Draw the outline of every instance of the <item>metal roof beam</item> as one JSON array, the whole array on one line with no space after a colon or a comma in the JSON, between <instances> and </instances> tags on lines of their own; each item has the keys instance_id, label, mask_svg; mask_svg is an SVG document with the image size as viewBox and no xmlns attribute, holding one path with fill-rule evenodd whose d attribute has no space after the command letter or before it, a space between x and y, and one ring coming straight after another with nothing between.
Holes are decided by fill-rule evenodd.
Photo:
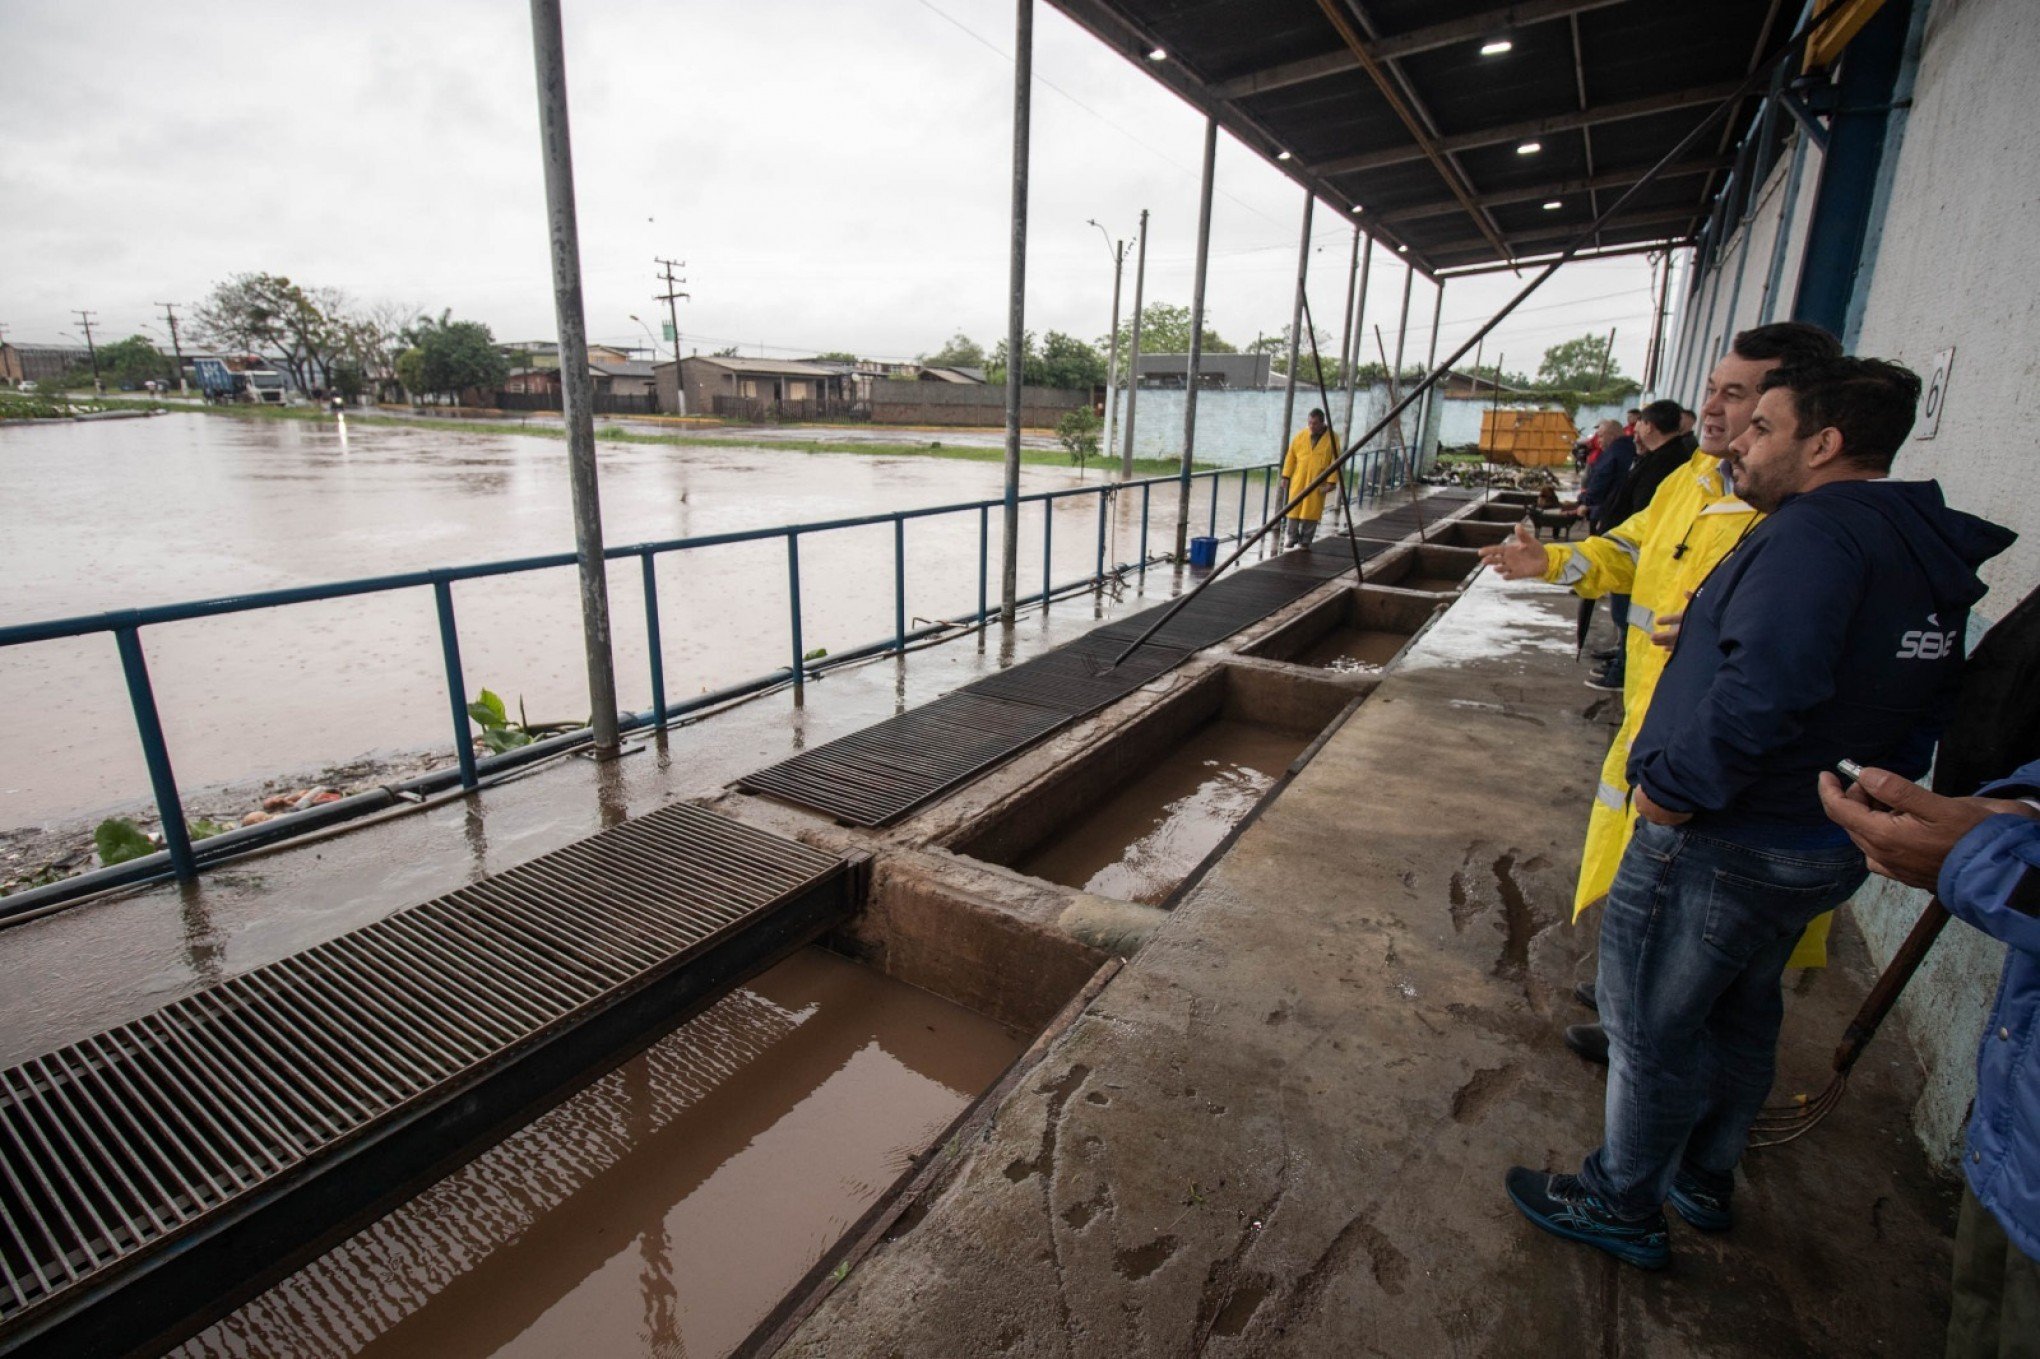
<instances>
[{"instance_id":1,"label":"metal roof beam","mask_svg":"<svg viewBox=\"0 0 2040 1359\"><path fill-rule=\"evenodd\" d=\"M1467 41L1487 38L1504 31L1614 5L1622 0L1526 0L1461 19L1383 37L1366 44L1368 55L1378 61L1389 61ZM1222 99L1236 100L1361 68L1359 59L1352 51L1343 50L1277 65L1214 85L1212 92Z\"/></svg>"},{"instance_id":2,"label":"metal roof beam","mask_svg":"<svg viewBox=\"0 0 2040 1359\"><path fill-rule=\"evenodd\" d=\"M1684 207L1618 216L1602 224L1602 232L1609 233L1660 226L1682 225L1691 220L1692 210ZM1582 224L1574 223L1508 233L1506 239L1511 245L1551 241L1567 241L1580 232ZM1432 243L1426 248L1436 256L1463 254L1483 249L1489 243L1481 238L1469 238L1453 241Z\"/></svg>"},{"instance_id":3,"label":"metal roof beam","mask_svg":"<svg viewBox=\"0 0 2040 1359\"><path fill-rule=\"evenodd\" d=\"M1553 197L1627 186L1641 179L1650 167L1637 167L1625 170L1612 171L1590 177L1548 182L1535 186L1480 195L1474 201L1482 207L1494 207L1546 200ZM1456 200L1436 200L1397 210L1385 211L1376 216L1376 221L1392 225L1455 214L1463 211ZM1667 168L1657 175L1659 181L1729 168L1735 159L1731 154L1697 159Z\"/></svg>"},{"instance_id":4,"label":"metal roof beam","mask_svg":"<svg viewBox=\"0 0 2040 1359\"><path fill-rule=\"evenodd\" d=\"M1558 251L1543 255L1502 262L1489 262L1484 252L1459 265L1440 266L1439 278L1457 278L1503 272L1519 272L1549 264ZM1675 237L1658 240L1576 253L1568 263L1578 263L1660 252L1692 245L1689 237Z\"/></svg>"},{"instance_id":5,"label":"metal roof beam","mask_svg":"<svg viewBox=\"0 0 2040 1359\"><path fill-rule=\"evenodd\" d=\"M1718 103L1741 90L1741 82L1727 81L1694 88L1668 92L1564 114L1456 134L1439 139L1437 148L1449 153L1576 130L1612 122ZM1311 168L1321 175L1333 176L1355 173L1428 159L1426 152L1417 146L1400 146L1316 163Z\"/></svg>"}]
</instances>

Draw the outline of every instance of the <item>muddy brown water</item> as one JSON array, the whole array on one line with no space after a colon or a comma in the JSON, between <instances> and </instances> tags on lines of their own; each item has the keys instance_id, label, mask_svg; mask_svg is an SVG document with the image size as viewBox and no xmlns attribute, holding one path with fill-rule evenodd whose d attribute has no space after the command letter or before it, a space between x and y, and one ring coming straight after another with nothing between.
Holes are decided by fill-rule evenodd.
<instances>
[{"instance_id":1,"label":"muddy brown water","mask_svg":"<svg viewBox=\"0 0 2040 1359\"><path fill-rule=\"evenodd\" d=\"M1123 901L1159 904L1247 813L1308 742L1308 738L1249 723L1217 718L1188 735L1177 748L1099 805L1083 811L1069 828L1022 858L1014 867L1029 875Z\"/></svg>"},{"instance_id":2,"label":"muddy brown water","mask_svg":"<svg viewBox=\"0 0 2040 1359\"><path fill-rule=\"evenodd\" d=\"M378 1359L461 1359L465 1356L711 1356L729 1353L1025 1043L984 1018L812 947L765 973L640 1055L175 1351L179 1356L374 1356Z\"/></svg>"},{"instance_id":3,"label":"muddy brown water","mask_svg":"<svg viewBox=\"0 0 2040 1359\"><path fill-rule=\"evenodd\" d=\"M1443 593L1456 591L1463 588L1465 578L1428 575L1416 575L1394 583L1397 588Z\"/></svg>"},{"instance_id":4,"label":"muddy brown water","mask_svg":"<svg viewBox=\"0 0 2040 1359\"><path fill-rule=\"evenodd\" d=\"M1386 665L1407 642L1412 634L1383 630L1340 627L1334 629L1293 658L1293 663L1302 666L1347 671L1378 669Z\"/></svg>"}]
</instances>

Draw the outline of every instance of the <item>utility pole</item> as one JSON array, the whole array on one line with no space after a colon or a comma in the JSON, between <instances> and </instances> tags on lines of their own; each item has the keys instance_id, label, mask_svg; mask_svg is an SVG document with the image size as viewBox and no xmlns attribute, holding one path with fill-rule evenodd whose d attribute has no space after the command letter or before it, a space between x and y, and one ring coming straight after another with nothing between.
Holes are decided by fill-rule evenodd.
<instances>
[{"instance_id":1,"label":"utility pole","mask_svg":"<svg viewBox=\"0 0 2040 1359\"><path fill-rule=\"evenodd\" d=\"M654 262L662 266L667 291L655 299L667 302L675 370L676 400L676 414L686 415L685 390L680 366L681 356L681 342L677 319L677 299L691 299L689 294L677 291L677 285L687 281L683 278L675 279L674 268L685 268L685 261L675 261L656 256Z\"/></svg>"},{"instance_id":2,"label":"utility pole","mask_svg":"<svg viewBox=\"0 0 2040 1359\"><path fill-rule=\"evenodd\" d=\"M1122 479L1132 480L1134 472L1134 441L1139 362L1141 350L1145 260L1149 211L1144 208L1141 213L1138 235L1136 281L1127 378L1127 395L1126 418L1122 434L1123 446Z\"/></svg>"},{"instance_id":3,"label":"utility pole","mask_svg":"<svg viewBox=\"0 0 2040 1359\"><path fill-rule=\"evenodd\" d=\"M1017 610L1017 581L1018 491L1020 468L1025 345L1024 306L1030 155L1033 0L1016 0L1010 220L1009 300L1008 326L1000 619L1003 627L1013 627ZM1043 501L1044 514L1052 514L1053 502ZM1049 606L1045 587L1042 607Z\"/></svg>"},{"instance_id":4,"label":"utility pole","mask_svg":"<svg viewBox=\"0 0 2040 1359\"><path fill-rule=\"evenodd\" d=\"M95 392L101 394L105 393L96 355L96 348L91 331L92 312L85 310L78 310L73 313L79 320L87 345L93 373Z\"/></svg>"},{"instance_id":5,"label":"utility pole","mask_svg":"<svg viewBox=\"0 0 2040 1359\"><path fill-rule=\"evenodd\" d=\"M184 376L180 337L173 303L161 302L154 304L163 307L170 337L172 341L176 365L176 377L182 395L188 395L188 383Z\"/></svg>"},{"instance_id":6,"label":"utility pole","mask_svg":"<svg viewBox=\"0 0 2040 1359\"><path fill-rule=\"evenodd\" d=\"M618 754L619 736L603 539L592 420L593 386L589 370L574 188L560 0L530 0L534 53L564 409L591 715L590 724L597 758L608 758Z\"/></svg>"},{"instance_id":7,"label":"utility pole","mask_svg":"<svg viewBox=\"0 0 2040 1359\"><path fill-rule=\"evenodd\" d=\"M1093 218L1087 223L1098 228L1105 237L1114 259L1114 280L1108 365L1107 406L1104 435L1102 446L1108 457L1114 445L1114 430L1118 401L1117 385L1121 288L1124 256L1128 245L1124 240L1114 241L1107 230Z\"/></svg>"},{"instance_id":8,"label":"utility pole","mask_svg":"<svg viewBox=\"0 0 2040 1359\"><path fill-rule=\"evenodd\" d=\"M1180 572L1188 561L1187 545L1193 465L1197 385L1201 363L1217 130L1216 116L1208 113L1202 159L1200 199L1184 409L1184 432L1178 483L1177 520L1175 530L1175 568Z\"/></svg>"}]
</instances>

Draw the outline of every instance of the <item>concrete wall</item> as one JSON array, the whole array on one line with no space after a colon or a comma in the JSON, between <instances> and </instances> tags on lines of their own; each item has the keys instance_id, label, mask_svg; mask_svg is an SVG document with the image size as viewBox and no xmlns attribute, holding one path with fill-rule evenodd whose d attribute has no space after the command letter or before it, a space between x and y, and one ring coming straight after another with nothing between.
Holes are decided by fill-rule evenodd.
<instances>
[{"instance_id":1,"label":"concrete wall","mask_svg":"<svg viewBox=\"0 0 2040 1359\"><path fill-rule=\"evenodd\" d=\"M2040 214L2040 139L2030 134L2030 55L2040 49L2040 7L2027 0L1933 0L1926 14L1911 108L1898 114L1884 153L1892 187L1881 223L1873 220L1857 287L1861 325L1853 351L1898 360L1927 376L1940 350L1955 349L1937 437L1908 441L1894 475L1938 479L1951 503L2019 531L2021 540L1982 572L1990 591L1972 622L1972 639L2040 583L2040 496L2033 492L2031 440L2040 412L2040 284L2031 268L2032 225ZM1915 1111L1915 1128L1932 1154L1953 1157L1973 1091L1974 1048L2001 968L2002 946L1957 923L1950 926L1900 1003L1899 1019L1927 1071L1927 1089ZM1669 393L1690 403L1723 334L1758 321L1762 282L1752 277L1775 235L1781 195L1771 189L1751 226L1753 255L1732 313L1727 307L1738 250L1724 252L1715 322L1708 328L1690 312L1682 326L1686 362L1673 370L1680 387ZM1880 966L1888 961L1923 906L1923 895L1875 879L1852 906ZM1817 179L1818 156L1810 156L1788 246L1778 319L1788 316ZM1697 295L1703 311L1712 277Z\"/></svg>"}]
</instances>

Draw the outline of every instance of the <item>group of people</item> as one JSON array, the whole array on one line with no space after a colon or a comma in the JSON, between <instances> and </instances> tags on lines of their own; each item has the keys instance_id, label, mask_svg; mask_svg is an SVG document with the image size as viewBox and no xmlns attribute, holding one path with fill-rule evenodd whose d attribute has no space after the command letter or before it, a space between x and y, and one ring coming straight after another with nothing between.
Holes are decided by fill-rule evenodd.
<instances>
[{"instance_id":1,"label":"group of people","mask_svg":"<svg viewBox=\"0 0 2040 1359\"><path fill-rule=\"evenodd\" d=\"M1915 885L1935 885L1951 913L2013 946L1979 1064L1979 1092L1964 1159L1969 1188L1959 1241L1954 1352L1997 1353L2001 1339L2040 1345L2040 800L2040 760L1971 798L1940 798L1911 782L1926 772L1961 679L1969 610L1986 593L1977 569L2014 540L2009 530L1947 506L1936 482L1895 479L1892 464L1913 423L1921 381L1899 364L1845 355L1832 335L1808 324L1780 323L1741 332L1710 376L1696 426L1669 400L1633 411L1633 430L1604 429L1599 459L1621 461L1584 495L1596 533L1579 542L1540 544L1525 526L1482 557L1506 579L1539 579L1612 601L1623 638L1610 664L1625 707L1595 792L1574 909L1599 908L1598 976L1575 989L1600 1022L1567 1030L1568 1045L1609 1065L1602 1142L1572 1171L1514 1168L1505 1176L1509 1199L1537 1227L1649 1269L1669 1263L1667 1205L1702 1232L1732 1228L1736 1169L1774 1077L1785 967L1823 961L1829 916L1875 871Z\"/></svg>"}]
</instances>

